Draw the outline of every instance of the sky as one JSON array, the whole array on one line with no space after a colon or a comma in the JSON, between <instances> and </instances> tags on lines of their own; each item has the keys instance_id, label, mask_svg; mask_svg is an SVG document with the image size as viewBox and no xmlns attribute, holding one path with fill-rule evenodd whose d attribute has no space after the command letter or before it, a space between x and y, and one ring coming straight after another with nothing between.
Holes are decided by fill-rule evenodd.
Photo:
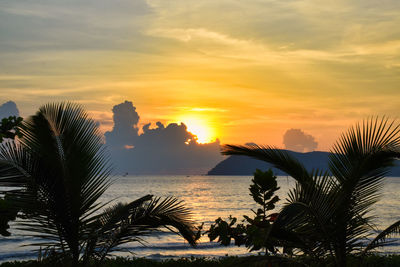
<instances>
[{"instance_id":1,"label":"sky","mask_svg":"<svg viewBox=\"0 0 400 267\"><path fill-rule=\"evenodd\" d=\"M290 130L310 136L316 150L328 150L342 131L362 119L377 115L398 118L400 111L400 6L400 0L319 1L315 0L201 0L112 0L0 0L0 104L10 100L17 103L21 116L29 116L41 105L51 101L69 100L81 103L100 124L105 133L113 128L113 106L130 100L140 114L141 129L146 123L159 121L164 124L184 122L190 131L199 135L200 142L210 142L218 138L221 143L240 143L252 142L284 147L284 135Z\"/></svg>"}]
</instances>

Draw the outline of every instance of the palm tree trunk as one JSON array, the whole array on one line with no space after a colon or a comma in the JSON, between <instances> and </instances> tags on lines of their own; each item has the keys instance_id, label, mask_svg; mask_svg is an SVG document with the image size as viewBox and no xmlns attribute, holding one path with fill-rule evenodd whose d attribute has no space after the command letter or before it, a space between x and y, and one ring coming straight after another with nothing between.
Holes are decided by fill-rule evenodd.
<instances>
[{"instance_id":1,"label":"palm tree trunk","mask_svg":"<svg viewBox=\"0 0 400 267\"><path fill-rule=\"evenodd\" d=\"M73 265L71 266L78 266L79 260L79 250L75 249L73 249L72 254L73 258L72 259L72 263Z\"/></svg>"},{"instance_id":2,"label":"palm tree trunk","mask_svg":"<svg viewBox=\"0 0 400 267\"><path fill-rule=\"evenodd\" d=\"M339 267L346 267L347 262L346 261L347 252L346 249L346 241L344 235L343 237L339 237L339 239L337 243L337 246L335 250L335 257L336 265Z\"/></svg>"},{"instance_id":3,"label":"palm tree trunk","mask_svg":"<svg viewBox=\"0 0 400 267\"><path fill-rule=\"evenodd\" d=\"M338 267L345 267L346 265L346 255L345 251L340 250L336 255L336 263Z\"/></svg>"}]
</instances>

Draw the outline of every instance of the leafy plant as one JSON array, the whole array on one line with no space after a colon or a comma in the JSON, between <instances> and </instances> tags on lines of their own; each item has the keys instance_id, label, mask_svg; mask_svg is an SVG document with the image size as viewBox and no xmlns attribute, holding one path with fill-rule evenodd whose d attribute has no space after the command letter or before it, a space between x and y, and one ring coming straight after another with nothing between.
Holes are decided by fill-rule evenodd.
<instances>
[{"instance_id":1,"label":"leafy plant","mask_svg":"<svg viewBox=\"0 0 400 267\"><path fill-rule=\"evenodd\" d=\"M9 236L10 232L8 231L9 227L9 222L15 220L19 209L16 209L10 196L8 196L5 192L4 197L0 198L0 235L5 236ZM11 116L7 118L3 118L0 122L0 144L6 139L13 139L16 137L22 138L22 135L20 131L19 128L23 119L21 117Z\"/></svg>"},{"instance_id":2,"label":"leafy plant","mask_svg":"<svg viewBox=\"0 0 400 267\"><path fill-rule=\"evenodd\" d=\"M329 254L334 257L338 266L346 266L346 255L368 250L385 244L385 237L391 234L399 233L399 222L395 223L365 247L365 241L369 240L373 227L373 216L369 215L373 205L379 200L384 178L388 173L396 158L400 158L400 125L385 118L381 119L376 118L368 120L351 128L347 133L343 134L333 148L329 158L329 171L307 171L305 167L288 153L269 146L248 145L244 146L226 145L223 150L224 155L245 155L271 163L275 167L285 172L296 180L296 186L289 192L288 201L280 212L274 224L280 230L298 237L298 241L291 244L295 248L301 249L304 253L317 256Z\"/></svg>"},{"instance_id":3,"label":"leafy plant","mask_svg":"<svg viewBox=\"0 0 400 267\"><path fill-rule=\"evenodd\" d=\"M267 213L275 208L275 204L279 201L279 197L273 194L280 188L277 185L276 177L271 170L264 172L257 169L249 189L254 201L261 207L252 212L255 214L254 219L244 215L243 223L236 224L237 218L230 216L227 222L219 217L206 233L211 241L213 241L218 238L218 242L226 246L230 245L232 238L236 246L244 245L252 251L257 250L267 250L272 253L276 253L276 246L280 244L273 230L272 223L276 219L277 213Z\"/></svg>"},{"instance_id":4,"label":"leafy plant","mask_svg":"<svg viewBox=\"0 0 400 267\"><path fill-rule=\"evenodd\" d=\"M0 198L0 235L5 236L10 236L11 233L7 230L10 228L9 223L11 221L15 220L18 212L18 211L19 210L14 207L13 202L7 194L6 194L4 198Z\"/></svg>"},{"instance_id":5,"label":"leafy plant","mask_svg":"<svg viewBox=\"0 0 400 267\"><path fill-rule=\"evenodd\" d=\"M17 136L18 137L22 137L19 126L21 126L21 122L24 120L21 117L11 116L7 118L3 118L0 122L0 144L6 138L13 139Z\"/></svg>"},{"instance_id":6,"label":"leafy plant","mask_svg":"<svg viewBox=\"0 0 400 267\"><path fill-rule=\"evenodd\" d=\"M15 204L21 211L23 221L19 223L19 228L28 232L33 236L41 238L42 242L33 244L59 255L63 262L70 262L74 266L80 259L84 262L91 260L103 260L121 244L133 241L142 241L142 237L164 226L174 228L191 244L195 244L189 210L184 207L181 202L174 198L160 199L149 195L129 203L120 203L112 207L103 209L106 204L97 201L111 184L109 177L112 170L108 154L104 147L100 133L96 124L79 105L68 103L43 105L36 114L25 121L20 129L22 136L18 142L5 142L0 147L0 185L19 189L7 192L15 199Z\"/></svg>"}]
</instances>

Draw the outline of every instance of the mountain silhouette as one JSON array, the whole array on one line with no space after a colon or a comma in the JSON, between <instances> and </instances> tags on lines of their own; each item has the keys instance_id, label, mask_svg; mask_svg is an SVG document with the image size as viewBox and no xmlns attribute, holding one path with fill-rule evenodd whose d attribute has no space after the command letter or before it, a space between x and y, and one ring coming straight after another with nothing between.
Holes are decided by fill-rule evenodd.
<instances>
[{"instance_id":1,"label":"mountain silhouette","mask_svg":"<svg viewBox=\"0 0 400 267\"><path fill-rule=\"evenodd\" d=\"M249 156L240 156L234 155L227 158L219 163L213 168L208 172L208 175L253 175L254 171L257 169L265 170L271 168L276 175L287 175L287 174L277 169L272 167L272 165L266 162L248 157ZM302 153L286 150L288 152L303 164L309 172L313 169L326 170L328 169L328 162L329 152L313 151L315 152ZM393 167L390 172L387 176L400 177L400 161L397 161L396 166Z\"/></svg>"}]
</instances>

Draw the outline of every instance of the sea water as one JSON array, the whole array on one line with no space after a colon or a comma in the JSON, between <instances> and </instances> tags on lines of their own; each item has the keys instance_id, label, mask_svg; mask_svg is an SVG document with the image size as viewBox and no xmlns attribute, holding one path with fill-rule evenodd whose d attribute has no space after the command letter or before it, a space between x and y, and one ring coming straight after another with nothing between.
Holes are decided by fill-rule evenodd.
<instances>
[{"instance_id":1,"label":"sea water","mask_svg":"<svg viewBox=\"0 0 400 267\"><path fill-rule=\"evenodd\" d=\"M251 183L252 176L128 176L124 177L113 177L114 182L99 201L115 203L119 201L124 202L132 201L147 194L151 194L158 197L164 197L173 196L184 201L185 206L192 210L192 219L199 225L204 222L205 229L219 217L226 219L230 215L234 216L241 220L244 215L253 216L252 208L254 211L257 207L249 194L248 188ZM115 255L126 256L148 257L155 259L187 257L195 256L218 257L228 255L247 255L252 254L244 247L238 247L234 246L224 247L215 242L209 242L207 235L202 237L198 246L194 249L178 235L168 232L162 232L144 238L145 244L131 243L123 246L123 250ZM392 177L386 179L382 198L374 207L372 212L375 216L376 233L400 219L400 178ZM6 261L37 258L37 253L32 251L32 247L22 246L36 241L24 236L22 232L12 230L13 234L9 237L0 237L0 261ZM277 181L280 187L278 194L281 199L276 209L278 211L280 206L284 203L288 192L294 185L294 181L290 177L280 176ZM380 251L384 253L396 253L400 251L400 241L394 238L393 243Z\"/></svg>"}]
</instances>

